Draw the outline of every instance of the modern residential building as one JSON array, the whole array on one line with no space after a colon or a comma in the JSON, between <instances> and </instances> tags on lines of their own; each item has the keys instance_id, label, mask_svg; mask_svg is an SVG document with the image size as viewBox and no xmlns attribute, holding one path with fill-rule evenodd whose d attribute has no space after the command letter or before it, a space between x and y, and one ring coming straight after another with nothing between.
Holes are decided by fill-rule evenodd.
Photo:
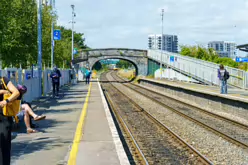
<instances>
[{"instance_id":1,"label":"modern residential building","mask_svg":"<svg viewBox=\"0 0 248 165\"><path fill-rule=\"evenodd\" d=\"M222 41L212 41L208 43L208 48L213 48L216 52L217 53L218 53L220 57L222 57L235 58L236 56L236 44L234 42Z\"/></svg>"},{"instance_id":2,"label":"modern residential building","mask_svg":"<svg viewBox=\"0 0 248 165\"><path fill-rule=\"evenodd\" d=\"M169 52L173 52L177 53L178 51L178 37L175 35L169 35L165 34L164 33L163 38L161 34L150 34L152 35L148 35L148 49L157 49L161 50L161 46L162 48L162 50L169 51Z\"/></svg>"}]
</instances>

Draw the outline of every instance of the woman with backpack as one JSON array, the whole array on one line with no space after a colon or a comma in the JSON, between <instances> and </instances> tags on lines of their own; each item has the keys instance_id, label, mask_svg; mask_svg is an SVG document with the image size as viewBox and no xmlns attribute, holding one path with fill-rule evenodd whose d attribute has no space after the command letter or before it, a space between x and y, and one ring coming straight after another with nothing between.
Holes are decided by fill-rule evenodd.
<instances>
[{"instance_id":1,"label":"woman with backpack","mask_svg":"<svg viewBox=\"0 0 248 165\"><path fill-rule=\"evenodd\" d=\"M33 129L32 128L33 123L32 125L31 117L36 121L42 120L46 118L46 116L42 115L40 116L34 113L31 107L30 103L26 102L22 102L21 107L21 111L16 115L18 120L22 122L24 121L25 125L27 129L27 133L34 133L38 132L37 130ZM27 87L24 85L19 85L18 83L17 88L20 94L17 100L22 100L22 99L24 95L27 91ZM7 90L2 90L1 89L0 94L6 94L10 92Z\"/></svg>"},{"instance_id":2,"label":"woman with backpack","mask_svg":"<svg viewBox=\"0 0 248 165\"><path fill-rule=\"evenodd\" d=\"M222 63L219 67L218 72L218 77L220 81L220 93L223 94L227 94L227 80L228 80L230 76L229 77L229 72L227 72L227 71L224 67Z\"/></svg>"},{"instance_id":3,"label":"woman with backpack","mask_svg":"<svg viewBox=\"0 0 248 165\"><path fill-rule=\"evenodd\" d=\"M1 93L0 96L0 135L1 133L0 140L0 165L10 165L11 155L11 130L13 122L13 120L11 116L5 116L3 112L3 108L8 104L17 99L20 94L18 90L12 83L9 79L5 77L1 77L1 80L0 91L7 90L11 93L11 95L8 99L4 100L4 93ZM5 87L6 85L7 89Z\"/></svg>"}]
</instances>

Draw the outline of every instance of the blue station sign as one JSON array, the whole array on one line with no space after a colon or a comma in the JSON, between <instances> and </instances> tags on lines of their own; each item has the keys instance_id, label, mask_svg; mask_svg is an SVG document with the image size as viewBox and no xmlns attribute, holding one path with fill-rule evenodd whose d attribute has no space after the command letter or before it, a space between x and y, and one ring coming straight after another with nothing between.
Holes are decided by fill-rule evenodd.
<instances>
[{"instance_id":1,"label":"blue station sign","mask_svg":"<svg viewBox=\"0 0 248 165\"><path fill-rule=\"evenodd\" d=\"M61 40L61 31L59 30L54 30L53 37L54 35L54 40Z\"/></svg>"},{"instance_id":2,"label":"blue station sign","mask_svg":"<svg viewBox=\"0 0 248 165\"><path fill-rule=\"evenodd\" d=\"M248 62L248 57L236 57L236 60L234 61L239 62Z\"/></svg>"},{"instance_id":3,"label":"blue station sign","mask_svg":"<svg viewBox=\"0 0 248 165\"><path fill-rule=\"evenodd\" d=\"M175 59L174 56L170 56L170 62L174 62Z\"/></svg>"}]
</instances>

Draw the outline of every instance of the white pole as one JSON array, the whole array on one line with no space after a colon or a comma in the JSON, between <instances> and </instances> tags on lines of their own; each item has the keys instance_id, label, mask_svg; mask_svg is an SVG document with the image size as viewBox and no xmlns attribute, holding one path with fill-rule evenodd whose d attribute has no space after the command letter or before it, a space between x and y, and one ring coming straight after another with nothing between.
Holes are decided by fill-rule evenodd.
<instances>
[{"instance_id":1,"label":"white pole","mask_svg":"<svg viewBox=\"0 0 248 165\"><path fill-rule=\"evenodd\" d=\"M74 8L76 6L73 5L71 5L72 9L72 61L74 58L74 15L75 17Z\"/></svg>"},{"instance_id":2,"label":"white pole","mask_svg":"<svg viewBox=\"0 0 248 165\"><path fill-rule=\"evenodd\" d=\"M54 14L55 0L50 0L50 4L52 8L52 14L51 12L52 17L51 28L51 69L53 67L54 63L54 33L53 35L54 31L54 21L53 20Z\"/></svg>"},{"instance_id":3,"label":"white pole","mask_svg":"<svg viewBox=\"0 0 248 165\"><path fill-rule=\"evenodd\" d=\"M38 14L37 18L38 22L38 69L39 85L39 96L43 95L42 94L42 0L39 0L38 3L38 10L37 14Z\"/></svg>"},{"instance_id":4,"label":"white pole","mask_svg":"<svg viewBox=\"0 0 248 165\"><path fill-rule=\"evenodd\" d=\"M164 9L162 9L162 15L161 13L162 19L162 30L161 43L161 53L160 66L160 79L162 79L162 57L163 43L163 19L164 13Z\"/></svg>"},{"instance_id":5,"label":"white pole","mask_svg":"<svg viewBox=\"0 0 248 165\"><path fill-rule=\"evenodd\" d=\"M72 50L71 51L72 55L71 59L72 57L72 66L73 78L72 82L73 80L73 84L77 83L76 82L75 79L76 81L76 75L74 66L73 62L74 58L74 22L75 24L74 19L75 15L74 8L76 6L72 5L71 4L72 12L72 23L71 21L72 25Z\"/></svg>"}]
</instances>

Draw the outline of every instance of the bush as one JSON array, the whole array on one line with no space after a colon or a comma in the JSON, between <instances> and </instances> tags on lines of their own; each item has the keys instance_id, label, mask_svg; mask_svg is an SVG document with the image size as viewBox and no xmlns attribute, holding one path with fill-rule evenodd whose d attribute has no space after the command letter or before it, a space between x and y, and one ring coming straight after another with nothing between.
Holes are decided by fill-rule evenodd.
<instances>
[{"instance_id":1,"label":"bush","mask_svg":"<svg viewBox=\"0 0 248 165\"><path fill-rule=\"evenodd\" d=\"M213 62L218 64L222 64L230 67L237 68L241 69L246 70L246 66L245 68L242 63L238 63L234 61L230 58L225 58L219 57L217 53L212 48L208 49L198 46L181 46L181 52L180 54L182 55L191 57L207 61Z\"/></svg>"}]
</instances>

